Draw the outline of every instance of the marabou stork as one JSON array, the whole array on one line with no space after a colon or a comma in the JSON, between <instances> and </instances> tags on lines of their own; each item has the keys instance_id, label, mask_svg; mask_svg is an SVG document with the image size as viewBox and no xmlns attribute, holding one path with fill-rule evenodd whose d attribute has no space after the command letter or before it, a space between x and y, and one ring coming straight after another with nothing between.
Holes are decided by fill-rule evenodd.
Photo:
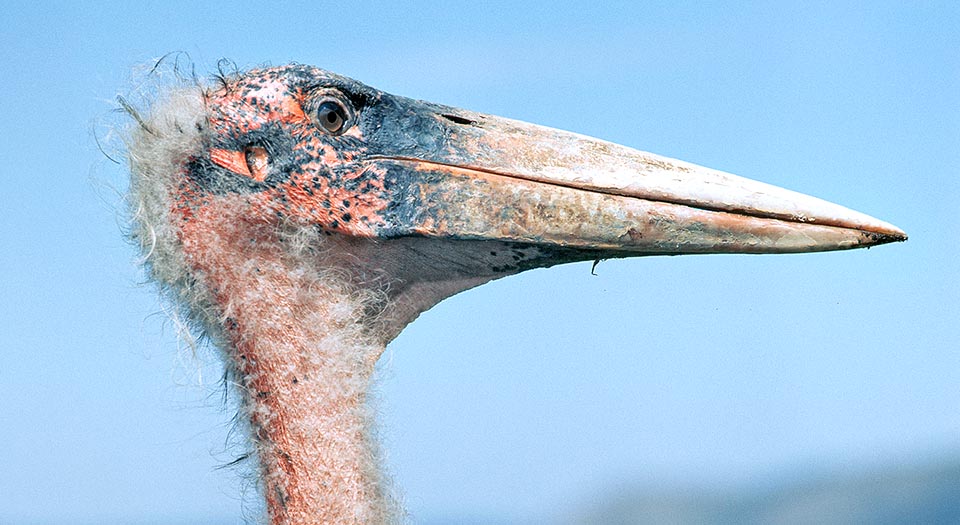
<instances>
[{"instance_id":1,"label":"marabou stork","mask_svg":"<svg viewBox=\"0 0 960 525\"><path fill-rule=\"evenodd\" d=\"M130 109L137 121L128 138L135 239L143 251L151 275L222 349L227 367L235 372L260 467L262 489L271 523L377 523L401 520L403 516L381 473L364 398L376 363L388 342L421 313L452 294L525 270L578 261L652 255L809 252L867 247L907 239L895 226L822 200L714 170L571 133L385 93L348 78L309 66L291 65L223 76L205 86L175 87L141 112Z\"/></svg>"}]
</instances>

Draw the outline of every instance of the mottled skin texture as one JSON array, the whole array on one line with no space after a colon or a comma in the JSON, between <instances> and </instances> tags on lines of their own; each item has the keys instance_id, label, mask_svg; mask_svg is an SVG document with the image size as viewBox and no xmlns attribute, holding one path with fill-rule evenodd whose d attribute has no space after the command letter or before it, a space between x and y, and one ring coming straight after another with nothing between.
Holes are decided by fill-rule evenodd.
<instances>
[{"instance_id":1,"label":"mottled skin texture","mask_svg":"<svg viewBox=\"0 0 960 525\"><path fill-rule=\"evenodd\" d=\"M195 195L185 192L181 210L186 214L197 205L196 197L212 191L260 194L261 206L281 216L302 219L330 230L357 236L371 237L386 224L382 215L389 199L385 191L383 174L373 172L355 161L357 155L365 150L360 126L351 126L344 133L334 136L313 125L309 113L327 94L345 96L331 86L316 87L309 68L290 68L281 70L266 70L255 76L247 76L226 85L209 98L208 111L212 141L209 145L211 156L195 159L189 171L200 190ZM268 166L251 173L246 157L252 148L260 148L266 153ZM355 99L362 104L367 98L360 96Z\"/></svg>"},{"instance_id":2,"label":"mottled skin texture","mask_svg":"<svg viewBox=\"0 0 960 525\"><path fill-rule=\"evenodd\" d=\"M646 255L697 253L782 253L856 248L906 239L903 232L886 223L819 200L724 173L565 132L387 94L350 79L305 65L247 71L195 91L196 114L166 116L183 110L176 102L156 108L135 133L131 148L132 191L142 204L140 239L152 271L218 339L238 377L261 466L263 491L272 523L378 523L403 519L381 473L365 400L374 365L388 342L421 312L459 291L528 269L581 260Z\"/></svg>"}]
</instances>

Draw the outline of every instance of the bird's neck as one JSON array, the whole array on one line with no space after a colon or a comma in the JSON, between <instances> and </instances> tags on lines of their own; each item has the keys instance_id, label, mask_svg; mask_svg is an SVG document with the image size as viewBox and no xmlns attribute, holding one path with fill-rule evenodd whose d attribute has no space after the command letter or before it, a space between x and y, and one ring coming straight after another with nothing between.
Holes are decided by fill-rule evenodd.
<instances>
[{"instance_id":1,"label":"bird's neck","mask_svg":"<svg viewBox=\"0 0 960 525\"><path fill-rule=\"evenodd\" d=\"M309 248L295 255L278 238L277 228L252 224L241 216L231 222L217 216L218 229L203 225L203 217L194 217L195 228L186 228L181 238L194 266L214 300L228 355L235 369L252 425L252 433L261 464L262 485L272 523L379 523L390 521L393 506L380 473L375 443L369 438L372 421L365 398L376 361L385 346L367 335L358 319L364 319L367 302L359 292L345 288L340 280L317 269Z\"/></svg>"}]
</instances>

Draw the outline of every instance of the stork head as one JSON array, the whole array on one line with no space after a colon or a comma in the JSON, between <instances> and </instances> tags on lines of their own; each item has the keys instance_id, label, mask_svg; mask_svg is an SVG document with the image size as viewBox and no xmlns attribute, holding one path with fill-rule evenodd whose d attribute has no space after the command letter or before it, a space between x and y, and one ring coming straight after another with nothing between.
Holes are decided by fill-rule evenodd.
<instances>
[{"instance_id":1,"label":"stork head","mask_svg":"<svg viewBox=\"0 0 960 525\"><path fill-rule=\"evenodd\" d=\"M890 224L821 200L737 176L567 132L388 94L353 80L312 67L295 65L239 73L200 91L187 104L196 115L188 118L148 118L139 134L141 143L166 134L178 137L176 148L156 141L174 168L162 177L167 197L161 230L167 231L192 279L212 273L216 262L197 256L210 242L197 232L224 229L244 232L232 237L238 251L265 244L293 254L302 237L277 234L292 228L326 240L318 263L339 269L356 285L386 289L389 303L384 339L390 339L416 315L449 295L492 279L529 269L573 261L636 256L705 253L784 253L849 249L905 240L907 235Z\"/></svg>"}]
</instances>

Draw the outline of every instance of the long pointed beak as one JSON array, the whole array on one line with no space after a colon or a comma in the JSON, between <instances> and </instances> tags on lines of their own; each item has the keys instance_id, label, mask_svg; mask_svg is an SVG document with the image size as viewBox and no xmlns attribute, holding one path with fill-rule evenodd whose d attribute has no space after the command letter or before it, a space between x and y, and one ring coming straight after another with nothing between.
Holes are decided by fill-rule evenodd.
<instances>
[{"instance_id":1,"label":"long pointed beak","mask_svg":"<svg viewBox=\"0 0 960 525\"><path fill-rule=\"evenodd\" d=\"M411 101L423 119L436 119L411 144L429 144L367 158L389 172L409 174L408 203L397 203L405 212L403 221L392 221L393 234L516 242L624 256L650 254L717 253L782 253L823 251L867 247L907 239L906 234L897 227L864 214L816 198L738 176L568 132L441 106Z\"/></svg>"}]
</instances>

